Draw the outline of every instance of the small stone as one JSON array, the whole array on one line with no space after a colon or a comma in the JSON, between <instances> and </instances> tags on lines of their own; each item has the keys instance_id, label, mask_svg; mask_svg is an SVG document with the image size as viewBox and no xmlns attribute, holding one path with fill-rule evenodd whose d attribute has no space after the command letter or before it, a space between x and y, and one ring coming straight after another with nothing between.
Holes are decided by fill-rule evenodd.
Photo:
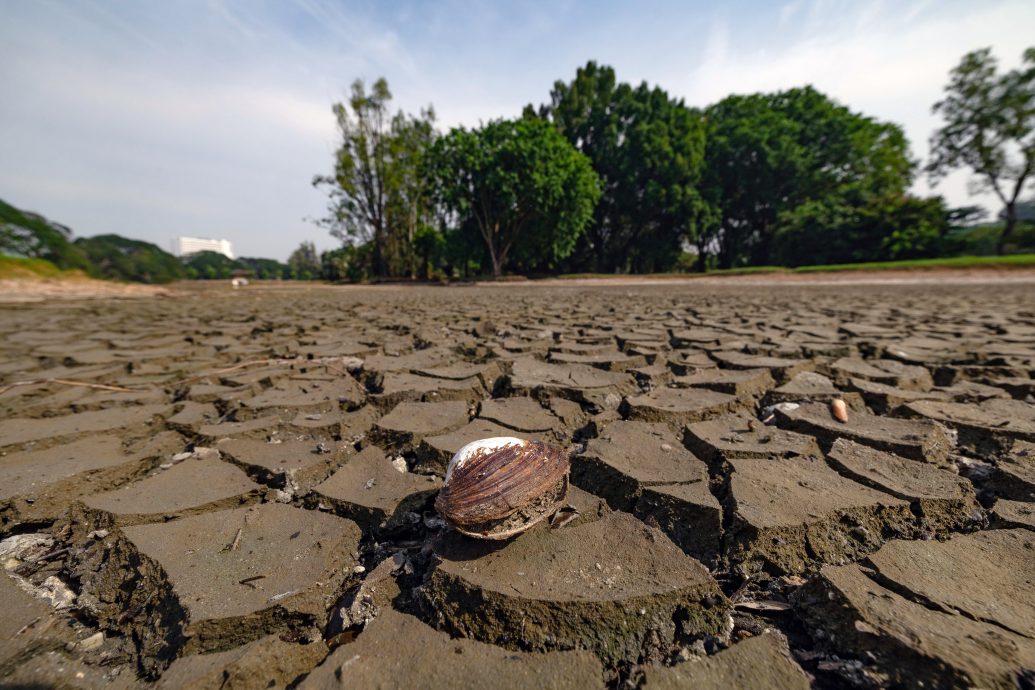
<instances>
[{"instance_id":1,"label":"small stone","mask_svg":"<svg viewBox=\"0 0 1035 690\"><path fill-rule=\"evenodd\" d=\"M862 620L856 620L854 624L855 629L860 632L875 635L879 633L876 628Z\"/></svg>"},{"instance_id":2,"label":"small stone","mask_svg":"<svg viewBox=\"0 0 1035 690\"><path fill-rule=\"evenodd\" d=\"M340 361L343 367L350 373L355 373L361 371L364 366L364 360L354 357L342 357Z\"/></svg>"},{"instance_id":3,"label":"small stone","mask_svg":"<svg viewBox=\"0 0 1035 690\"><path fill-rule=\"evenodd\" d=\"M848 418L847 406L844 400L836 399L830 402L833 417L838 421L847 424Z\"/></svg>"},{"instance_id":4,"label":"small stone","mask_svg":"<svg viewBox=\"0 0 1035 690\"><path fill-rule=\"evenodd\" d=\"M39 533L31 533L12 536L0 541L0 556L5 562L10 559L14 561L16 565L44 554L52 548L54 541L50 535Z\"/></svg>"},{"instance_id":5,"label":"small stone","mask_svg":"<svg viewBox=\"0 0 1035 690\"><path fill-rule=\"evenodd\" d=\"M424 518L424 526L431 530L441 530L446 526L446 522L443 519L436 516L428 516Z\"/></svg>"},{"instance_id":6,"label":"small stone","mask_svg":"<svg viewBox=\"0 0 1035 690\"><path fill-rule=\"evenodd\" d=\"M98 632L76 643L75 647L78 651L85 652L93 651L100 648L103 644L105 637L103 632Z\"/></svg>"},{"instance_id":7,"label":"small stone","mask_svg":"<svg viewBox=\"0 0 1035 690\"><path fill-rule=\"evenodd\" d=\"M358 574L364 573L366 570L365 566L360 565L356 565L352 570L353 573Z\"/></svg>"},{"instance_id":8,"label":"small stone","mask_svg":"<svg viewBox=\"0 0 1035 690\"><path fill-rule=\"evenodd\" d=\"M62 610L71 608L74 604L76 600L76 595L65 583L55 576L50 576L44 580L42 584L34 592L41 597L47 599L56 610Z\"/></svg>"},{"instance_id":9,"label":"small stone","mask_svg":"<svg viewBox=\"0 0 1035 690\"><path fill-rule=\"evenodd\" d=\"M199 460L221 460L220 450L209 447L196 447L192 453L192 457Z\"/></svg>"},{"instance_id":10,"label":"small stone","mask_svg":"<svg viewBox=\"0 0 1035 690\"><path fill-rule=\"evenodd\" d=\"M765 407L760 411L759 418L766 424L775 424L775 414L777 411L788 412L795 410L801 406L797 403L791 402L783 402Z\"/></svg>"}]
</instances>

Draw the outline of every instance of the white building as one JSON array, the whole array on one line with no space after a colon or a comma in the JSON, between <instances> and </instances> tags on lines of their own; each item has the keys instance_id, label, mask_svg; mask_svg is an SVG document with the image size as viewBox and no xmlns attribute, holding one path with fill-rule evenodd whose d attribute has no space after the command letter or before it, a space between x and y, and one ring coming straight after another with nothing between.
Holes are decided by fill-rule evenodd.
<instances>
[{"instance_id":1,"label":"white building","mask_svg":"<svg viewBox=\"0 0 1035 690\"><path fill-rule=\"evenodd\" d=\"M228 258L233 259L234 257L231 241L223 239L213 239L186 237L181 236L176 238L173 242L173 254L180 257L203 251L210 251L222 254Z\"/></svg>"}]
</instances>

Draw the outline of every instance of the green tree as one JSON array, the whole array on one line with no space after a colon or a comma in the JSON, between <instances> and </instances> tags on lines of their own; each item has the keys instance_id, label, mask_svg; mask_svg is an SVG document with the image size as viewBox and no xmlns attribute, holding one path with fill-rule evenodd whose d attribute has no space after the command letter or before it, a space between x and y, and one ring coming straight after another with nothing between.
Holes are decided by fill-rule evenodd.
<instances>
[{"instance_id":1,"label":"green tree","mask_svg":"<svg viewBox=\"0 0 1035 690\"><path fill-rule=\"evenodd\" d=\"M456 128L433 145L427 170L437 199L449 215L454 227L475 226L483 239L494 276L502 275L512 251L519 244L524 251L547 260L567 258L590 219L600 194L599 182L587 158L579 152L547 122L530 117L516 120L496 120L474 130Z\"/></svg>"},{"instance_id":2,"label":"green tree","mask_svg":"<svg viewBox=\"0 0 1035 690\"><path fill-rule=\"evenodd\" d=\"M589 158L601 180L602 196L593 219L580 241L579 254L592 257L593 265L577 267L610 272L665 270L673 265L685 241L694 241L705 207L698 191L705 151L705 128L700 113L685 106L681 100L673 99L663 90L643 83L636 87L617 82L613 68L590 61L578 70L572 83L555 82L549 105L540 108L539 115L548 118L575 147Z\"/></svg>"},{"instance_id":3,"label":"green tree","mask_svg":"<svg viewBox=\"0 0 1035 690\"><path fill-rule=\"evenodd\" d=\"M371 272L371 247L369 243L365 245L348 245L332 250L325 251L321 255L321 277L325 280L333 282L361 282L369 279Z\"/></svg>"},{"instance_id":4,"label":"green tree","mask_svg":"<svg viewBox=\"0 0 1035 690\"><path fill-rule=\"evenodd\" d=\"M93 274L110 279L149 283L167 283L186 277L186 271L181 261L153 244L110 234L77 239L75 243L93 266Z\"/></svg>"},{"instance_id":5,"label":"green tree","mask_svg":"<svg viewBox=\"0 0 1035 690\"><path fill-rule=\"evenodd\" d=\"M293 278L299 280L311 280L319 277L321 273L321 263L313 242L303 241L296 250L294 250L288 259L287 264L290 268L291 272Z\"/></svg>"},{"instance_id":6,"label":"green tree","mask_svg":"<svg viewBox=\"0 0 1035 690\"><path fill-rule=\"evenodd\" d=\"M905 196L897 200L868 205L847 203L837 197L806 201L781 216L774 239L773 251L774 263L789 266L895 260L934 257L943 251L950 226L950 213L941 197L925 198Z\"/></svg>"},{"instance_id":7,"label":"green tree","mask_svg":"<svg viewBox=\"0 0 1035 690\"><path fill-rule=\"evenodd\" d=\"M911 181L915 163L909 157L908 142L901 128L850 111L809 86L777 93L729 97L706 109L708 127L703 195L714 207L714 223L702 237L698 247L718 253L718 266L726 268L739 264L767 264L774 260L773 242L782 225L818 227L813 221L823 217L825 232L831 235L841 232L836 221L858 218L860 209L894 204L903 197ZM798 262L812 263L804 256ZM846 238L831 238L839 243Z\"/></svg>"},{"instance_id":8,"label":"green tree","mask_svg":"<svg viewBox=\"0 0 1035 690\"><path fill-rule=\"evenodd\" d=\"M481 273L482 259L486 252L485 243L480 234L473 219L467 216L451 227L448 223L448 218L443 220L442 224L445 243L443 258L444 269L447 275L467 278Z\"/></svg>"},{"instance_id":9,"label":"green tree","mask_svg":"<svg viewBox=\"0 0 1035 690\"><path fill-rule=\"evenodd\" d=\"M951 72L944 99L934 104L933 112L941 115L945 123L931 138L931 158L926 169L934 181L951 171L963 167L970 168L977 176L977 188L983 191L991 190L1004 206L1005 223L996 247L997 254L1003 254L1017 224L1017 202L1027 182L1035 177L1035 46L1024 51L1022 66L1001 75L997 74L997 63L989 48L968 52Z\"/></svg>"},{"instance_id":10,"label":"green tree","mask_svg":"<svg viewBox=\"0 0 1035 690\"><path fill-rule=\"evenodd\" d=\"M241 257L235 262L243 269L249 270L254 277L258 279L271 280L278 280L290 277L290 268L285 264L273 259Z\"/></svg>"},{"instance_id":11,"label":"green tree","mask_svg":"<svg viewBox=\"0 0 1035 690\"><path fill-rule=\"evenodd\" d=\"M72 241L72 230L66 226L49 220L40 215L21 210L0 200L0 254L6 254L44 259L63 269L78 269L90 272L94 269L85 255Z\"/></svg>"},{"instance_id":12,"label":"green tree","mask_svg":"<svg viewBox=\"0 0 1035 690\"><path fill-rule=\"evenodd\" d=\"M235 271L246 270L246 266L237 260L231 259L220 253L206 250L186 255L182 260L186 267L193 270L197 276L203 279L229 279Z\"/></svg>"},{"instance_id":13,"label":"green tree","mask_svg":"<svg viewBox=\"0 0 1035 690\"><path fill-rule=\"evenodd\" d=\"M433 211L425 179L423 175L424 160L437 135L434 125L434 112L430 108L421 111L419 117L411 117L399 111L393 119L390 143L391 175L389 179L387 213L390 241L389 248L393 276L407 274L411 277L416 277L420 254L415 244L420 230L431 222Z\"/></svg>"},{"instance_id":14,"label":"green tree","mask_svg":"<svg viewBox=\"0 0 1035 690\"><path fill-rule=\"evenodd\" d=\"M424 154L435 135L433 110L429 107L413 117L400 112L393 116L388 112L392 95L384 78L376 80L368 94L362 80L354 81L348 104L336 103L333 108L342 142L336 153L333 175L313 177L313 185L327 189L329 196L328 216L318 222L330 228L332 235L348 243L372 243L374 270L379 277L413 270L412 239L417 227L427 219L428 212L424 181L419 172Z\"/></svg>"},{"instance_id":15,"label":"green tree","mask_svg":"<svg viewBox=\"0 0 1035 690\"><path fill-rule=\"evenodd\" d=\"M343 282L347 280L349 260L347 249L351 247L342 247L337 249L322 252L320 256L321 268L321 278L326 281L333 282Z\"/></svg>"},{"instance_id":16,"label":"green tree","mask_svg":"<svg viewBox=\"0 0 1035 690\"><path fill-rule=\"evenodd\" d=\"M920 198L911 196L902 199L900 203L884 208L885 212L881 219L883 230L880 234L880 260L901 260L933 257L942 254L953 214L946 206L943 197Z\"/></svg>"},{"instance_id":17,"label":"green tree","mask_svg":"<svg viewBox=\"0 0 1035 690\"><path fill-rule=\"evenodd\" d=\"M417 229L413 243L415 253L420 259L420 277L425 280L429 279L433 268L438 265L445 251L446 241L443 234L430 225L422 225Z\"/></svg>"}]
</instances>

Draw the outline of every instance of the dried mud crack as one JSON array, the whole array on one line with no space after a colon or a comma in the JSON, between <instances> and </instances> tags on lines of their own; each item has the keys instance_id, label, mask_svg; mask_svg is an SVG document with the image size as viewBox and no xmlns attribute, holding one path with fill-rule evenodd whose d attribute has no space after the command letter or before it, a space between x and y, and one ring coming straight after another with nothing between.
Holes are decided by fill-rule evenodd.
<instances>
[{"instance_id":1,"label":"dried mud crack","mask_svg":"<svg viewBox=\"0 0 1035 690\"><path fill-rule=\"evenodd\" d=\"M0 685L7 687L297 688L364 687L836 688L1035 687L1035 315L1028 284L737 287L702 283L687 285L469 287L429 290L250 287L237 293L173 288L163 300L65 301L3 306L0 345ZM563 512L510 541L486 543L458 535L434 511L448 458L467 442L490 436L515 436L562 445L573 464ZM847 423L830 414L834 399L846 402Z\"/></svg>"}]
</instances>

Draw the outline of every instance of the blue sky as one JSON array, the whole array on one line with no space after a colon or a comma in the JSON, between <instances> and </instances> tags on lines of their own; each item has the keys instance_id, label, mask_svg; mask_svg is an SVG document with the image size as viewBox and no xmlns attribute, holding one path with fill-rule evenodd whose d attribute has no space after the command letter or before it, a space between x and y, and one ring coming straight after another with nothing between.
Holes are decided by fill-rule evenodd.
<instances>
[{"instance_id":1,"label":"blue sky","mask_svg":"<svg viewBox=\"0 0 1035 690\"><path fill-rule=\"evenodd\" d=\"M882 1L794 0L783 2L341 2L330 0L186 0L182 1L0 0L0 198L69 225L81 236L112 232L168 246L177 234L231 239L239 255L285 258L301 240L312 239L321 250L336 245L326 232L305 220L322 214L325 197L309 185L313 174L328 172L337 137L329 105L343 98L352 79L387 77L398 107L411 111L432 103L442 128L519 114L523 104L544 102L555 79L569 80L589 58L613 66L622 81L656 83L695 106L705 106L729 94L781 89L810 83L855 110L905 126L916 157L926 157L928 136L938 123L929 110L962 53L989 45L1006 68L1018 64L1022 50L1035 42L1035 3L1028 1ZM945 180L937 189L956 205L991 199L968 196L966 174ZM922 177L914 189L929 192Z\"/></svg>"}]
</instances>

